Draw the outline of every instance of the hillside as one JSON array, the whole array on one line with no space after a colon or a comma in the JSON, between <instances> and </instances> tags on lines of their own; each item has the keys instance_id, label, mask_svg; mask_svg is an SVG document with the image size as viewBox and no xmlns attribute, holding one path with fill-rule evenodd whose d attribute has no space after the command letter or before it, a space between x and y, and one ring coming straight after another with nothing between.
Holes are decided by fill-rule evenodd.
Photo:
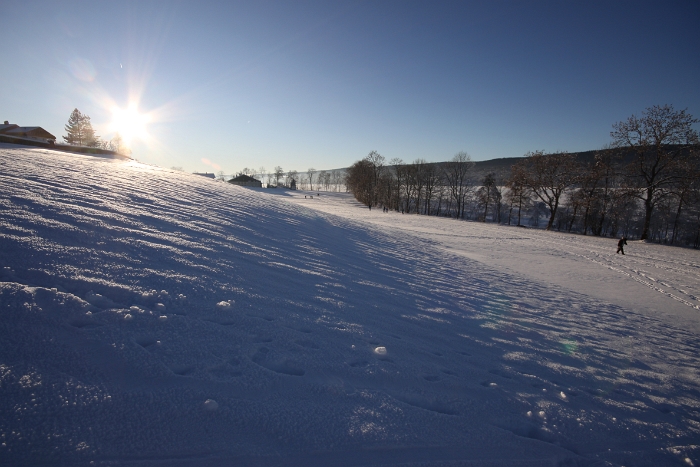
<instances>
[{"instance_id":1,"label":"hillside","mask_svg":"<svg viewBox=\"0 0 700 467\"><path fill-rule=\"evenodd\" d=\"M0 465L256 466L462 466L700 465L700 356L700 252L633 242L625 257L615 255L613 240L430 217L368 211L345 193L306 197L304 192L242 188L185 173L128 161L0 145Z\"/></svg>"}]
</instances>

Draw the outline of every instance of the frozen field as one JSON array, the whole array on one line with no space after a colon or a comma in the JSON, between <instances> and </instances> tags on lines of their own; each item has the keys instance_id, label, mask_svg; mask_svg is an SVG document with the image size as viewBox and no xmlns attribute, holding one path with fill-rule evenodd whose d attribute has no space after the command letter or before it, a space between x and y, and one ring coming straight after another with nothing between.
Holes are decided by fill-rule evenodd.
<instances>
[{"instance_id":1,"label":"frozen field","mask_svg":"<svg viewBox=\"0 0 700 467\"><path fill-rule=\"evenodd\" d=\"M0 465L253 466L700 466L700 251L629 242L626 256L615 255L615 240L366 209L346 194L314 193L245 189L180 172L133 163L0 144Z\"/></svg>"}]
</instances>

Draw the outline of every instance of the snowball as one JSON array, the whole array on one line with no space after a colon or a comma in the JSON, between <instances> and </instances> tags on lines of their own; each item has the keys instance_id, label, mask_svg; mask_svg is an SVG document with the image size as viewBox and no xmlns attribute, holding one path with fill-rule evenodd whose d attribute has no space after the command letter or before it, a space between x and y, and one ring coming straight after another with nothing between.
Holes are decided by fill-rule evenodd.
<instances>
[{"instance_id":1,"label":"snowball","mask_svg":"<svg viewBox=\"0 0 700 467\"><path fill-rule=\"evenodd\" d=\"M560 392L560 396L562 399L566 399L567 398L566 394L562 391Z\"/></svg>"},{"instance_id":2,"label":"snowball","mask_svg":"<svg viewBox=\"0 0 700 467\"><path fill-rule=\"evenodd\" d=\"M375 348L374 352L379 355L385 355L387 354L387 350L386 347L380 346Z\"/></svg>"},{"instance_id":3,"label":"snowball","mask_svg":"<svg viewBox=\"0 0 700 467\"><path fill-rule=\"evenodd\" d=\"M203 404L203 407L205 411L212 412L217 410L218 408L218 404L215 400L211 399L207 399Z\"/></svg>"},{"instance_id":4,"label":"snowball","mask_svg":"<svg viewBox=\"0 0 700 467\"><path fill-rule=\"evenodd\" d=\"M231 303L227 301L221 301L216 304L219 307L223 308L227 308L231 307Z\"/></svg>"}]
</instances>

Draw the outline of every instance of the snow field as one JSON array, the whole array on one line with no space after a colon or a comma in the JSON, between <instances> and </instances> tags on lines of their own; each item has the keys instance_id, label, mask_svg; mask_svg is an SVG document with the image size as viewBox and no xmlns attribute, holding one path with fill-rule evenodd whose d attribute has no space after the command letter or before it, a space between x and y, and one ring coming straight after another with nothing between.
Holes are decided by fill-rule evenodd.
<instances>
[{"instance_id":1,"label":"snow field","mask_svg":"<svg viewBox=\"0 0 700 467\"><path fill-rule=\"evenodd\" d=\"M143 164L37 150L0 148L0 390L0 462L15 465L313 465L697 465L700 422L698 381L697 252L633 244L624 258L614 256L614 241L361 209L347 194L322 194L311 200L298 193L246 189Z\"/></svg>"}]
</instances>

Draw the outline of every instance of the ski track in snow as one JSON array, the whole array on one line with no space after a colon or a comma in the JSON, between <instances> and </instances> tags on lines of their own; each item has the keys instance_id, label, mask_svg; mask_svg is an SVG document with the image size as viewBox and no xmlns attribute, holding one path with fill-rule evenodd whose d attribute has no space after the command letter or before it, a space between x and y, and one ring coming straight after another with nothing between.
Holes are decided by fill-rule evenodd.
<instances>
[{"instance_id":1,"label":"ski track in snow","mask_svg":"<svg viewBox=\"0 0 700 467\"><path fill-rule=\"evenodd\" d=\"M321 193L312 200L297 192L246 189L138 163L0 145L0 404L0 465L492 465L700 465L700 380L698 372L698 290L700 255L697 251L630 242L625 257L614 256L614 240L438 218L368 211L346 194Z\"/></svg>"}]
</instances>

